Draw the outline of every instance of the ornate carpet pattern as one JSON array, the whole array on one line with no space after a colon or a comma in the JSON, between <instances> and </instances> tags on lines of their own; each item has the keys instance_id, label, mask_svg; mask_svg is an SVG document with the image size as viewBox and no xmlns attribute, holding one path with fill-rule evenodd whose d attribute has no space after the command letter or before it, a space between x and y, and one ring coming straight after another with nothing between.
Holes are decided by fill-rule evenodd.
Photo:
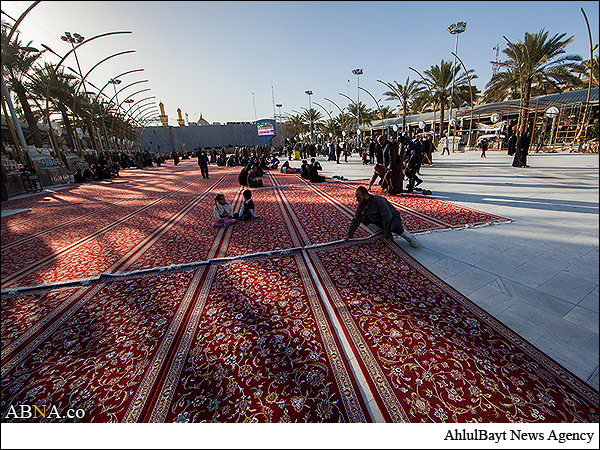
<instances>
[{"instance_id":1,"label":"ornate carpet pattern","mask_svg":"<svg viewBox=\"0 0 600 450\"><path fill-rule=\"evenodd\" d=\"M202 179L195 163L125 172L114 182L91 183L2 203L2 209L26 209L2 218L2 419L11 405L28 404L84 409L84 422L598 422L598 392L563 368L420 265L396 243L386 241L362 225L351 242L341 243L356 206L354 191L359 182L308 183L296 175L265 174L263 188L251 189L259 219L220 229L212 228L214 196L222 192L237 212L243 202L236 169L210 166L210 179ZM510 221L503 218L414 193L387 197L401 212L404 226L413 233Z\"/></svg>"}]
</instances>

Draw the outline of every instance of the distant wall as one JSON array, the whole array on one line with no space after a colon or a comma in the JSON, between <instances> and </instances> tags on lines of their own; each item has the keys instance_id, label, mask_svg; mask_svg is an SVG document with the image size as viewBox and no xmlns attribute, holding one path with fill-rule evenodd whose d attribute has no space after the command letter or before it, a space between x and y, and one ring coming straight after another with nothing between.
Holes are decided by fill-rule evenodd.
<instances>
[{"instance_id":1,"label":"distant wall","mask_svg":"<svg viewBox=\"0 0 600 450\"><path fill-rule=\"evenodd\" d=\"M142 134L141 139L144 150L148 149L150 152L169 153L174 150L181 151L190 151L199 146L204 148L209 147L220 147L265 145L265 140L258 137L256 125L252 123L235 123L237 124L213 125L204 125L177 127L167 127L159 126L146 128ZM271 145L276 146L283 145L283 135L277 135L271 141ZM278 123L278 130L283 125Z\"/></svg>"}]
</instances>

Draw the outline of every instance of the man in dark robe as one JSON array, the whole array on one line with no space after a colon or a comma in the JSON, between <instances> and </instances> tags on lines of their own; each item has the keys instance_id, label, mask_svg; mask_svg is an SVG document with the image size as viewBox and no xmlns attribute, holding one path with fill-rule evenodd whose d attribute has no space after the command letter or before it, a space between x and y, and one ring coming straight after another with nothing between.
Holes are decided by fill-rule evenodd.
<instances>
[{"instance_id":1,"label":"man in dark robe","mask_svg":"<svg viewBox=\"0 0 600 450\"><path fill-rule=\"evenodd\" d=\"M516 143L517 139L515 134L511 134L508 140L508 150L507 152L509 156L511 156L515 155L516 151Z\"/></svg>"},{"instance_id":2,"label":"man in dark robe","mask_svg":"<svg viewBox=\"0 0 600 450\"><path fill-rule=\"evenodd\" d=\"M207 153L202 149L198 146L196 153L196 155L198 159L198 164L200 168L202 176L205 180L209 178L208 173L208 164L209 162Z\"/></svg>"},{"instance_id":3,"label":"man in dark robe","mask_svg":"<svg viewBox=\"0 0 600 450\"><path fill-rule=\"evenodd\" d=\"M528 130L517 140L516 147L516 152L513 161L512 165L515 167L530 167L527 164L527 157L530 144L530 139Z\"/></svg>"},{"instance_id":4,"label":"man in dark robe","mask_svg":"<svg viewBox=\"0 0 600 450\"><path fill-rule=\"evenodd\" d=\"M359 186L356 190L355 197L358 203L355 215L351 221L344 241L346 242L353 237L360 224L362 223L370 228L374 231L379 229L383 231L384 238L391 240L393 239L393 233L398 235L407 241L412 247L416 248L420 246L420 241L414 236L404 229L402 224L400 212L390 204L388 200L381 196L370 194L364 186ZM371 227L376 227L375 230Z\"/></svg>"},{"instance_id":5,"label":"man in dark robe","mask_svg":"<svg viewBox=\"0 0 600 450\"><path fill-rule=\"evenodd\" d=\"M311 158L311 163L308 167L308 171L309 181L314 182L323 182L325 181L325 177L321 175L319 175L318 170L322 170L322 166L320 164L315 158Z\"/></svg>"},{"instance_id":6,"label":"man in dark robe","mask_svg":"<svg viewBox=\"0 0 600 450\"><path fill-rule=\"evenodd\" d=\"M385 184L387 188L383 192L394 195L403 192L403 180L404 178L402 161L399 157L397 148L393 142L389 141L385 135L378 136L378 143L383 155L383 163L386 168L386 173L382 186Z\"/></svg>"},{"instance_id":7,"label":"man in dark robe","mask_svg":"<svg viewBox=\"0 0 600 450\"><path fill-rule=\"evenodd\" d=\"M420 168L422 157L422 146L417 142L413 142L406 136L400 137L400 141L404 150L406 164L405 165L405 173L409 181L407 187L407 192L413 192L414 188L419 185L422 181L417 175Z\"/></svg>"}]
</instances>

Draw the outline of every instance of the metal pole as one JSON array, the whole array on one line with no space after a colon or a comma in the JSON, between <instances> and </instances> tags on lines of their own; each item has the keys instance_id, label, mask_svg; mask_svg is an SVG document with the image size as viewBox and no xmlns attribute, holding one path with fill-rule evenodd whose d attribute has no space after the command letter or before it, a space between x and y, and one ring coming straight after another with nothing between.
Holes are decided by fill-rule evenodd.
<instances>
[{"instance_id":1,"label":"metal pole","mask_svg":"<svg viewBox=\"0 0 600 450\"><path fill-rule=\"evenodd\" d=\"M323 98L327 101L331 103L337 107L340 112L341 115L340 116L342 123L341 122L342 128L342 132L346 127L346 122L343 111L333 100L327 98Z\"/></svg>"},{"instance_id":2,"label":"metal pole","mask_svg":"<svg viewBox=\"0 0 600 450\"><path fill-rule=\"evenodd\" d=\"M328 115L330 119L331 123L333 127L334 136L336 134L335 125L334 121L330 113L326 108L319 104L320 103L315 102L315 104L323 109Z\"/></svg>"},{"instance_id":3,"label":"metal pole","mask_svg":"<svg viewBox=\"0 0 600 450\"><path fill-rule=\"evenodd\" d=\"M408 68L412 70L418 74L427 88L429 90L433 108L433 132L434 144L436 144L437 146L436 133L436 108L435 101L432 90L427 81L420 72L415 69L411 67ZM440 127L443 127L443 124L440 124ZM441 136L441 128L440 130L440 138Z\"/></svg>"},{"instance_id":4,"label":"metal pole","mask_svg":"<svg viewBox=\"0 0 600 450\"><path fill-rule=\"evenodd\" d=\"M360 95L359 97L360 89L360 74L358 74L357 77L357 87L358 85L357 94L357 148L358 146L359 148L361 139L360 138Z\"/></svg>"},{"instance_id":5,"label":"metal pole","mask_svg":"<svg viewBox=\"0 0 600 450\"><path fill-rule=\"evenodd\" d=\"M534 115L534 119L532 129L531 144L533 144L533 132L535 131L537 119L539 102L539 98L537 99L536 100L536 107ZM541 136L538 136L538 142L540 137Z\"/></svg>"},{"instance_id":6,"label":"metal pole","mask_svg":"<svg viewBox=\"0 0 600 450\"><path fill-rule=\"evenodd\" d=\"M111 35L122 34L131 34L131 31L119 31L115 32L103 33L87 39L65 54L61 59L54 69L51 76L46 90L45 107L45 113L49 127L49 132L52 139L56 146L55 150L59 158L62 159L62 156L58 148L58 144L55 136L50 125L51 121L50 116L50 111L49 100L51 87L57 72L59 68L68 56L77 48L93 40L103 37ZM66 164L66 160L62 162Z\"/></svg>"},{"instance_id":7,"label":"metal pole","mask_svg":"<svg viewBox=\"0 0 600 450\"><path fill-rule=\"evenodd\" d=\"M12 120L6 120L7 126L8 127L20 160L22 165L25 166L27 165L21 150L21 146L19 144L19 140L16 135L15 130L12 124ZM2 108L5 114L5 117L8 117L8 113L6 109L6 103L2 97Z\"/></svg>"},{"instance_id":8,"label":"metal pole","mask_svg":"<svg viewBox=\"0 0 600 450\"><path fill-rule=\"evenodd\" d=\"M458 38L459 34L457 32L456 34L456 40L454 56L454 61L453 66L451 95L450 104L450 110L449 115L450 119L449 121L448 136L450 136L453 104L454 85L455 81L456 65L456 56L458 44ZM454 150L454 138L453 140L453 152Z\"/></svg>"},{"instance_id":9,"label":"metal pole","mask_svg":"<svg viewBox=\"0 0 600 450\"><path fill-rule=\"evenodd\" d=\"M23 134L20 124L17 119L17 118L8 89L3 78L2 79L2 91L5 97L6 104L8 105L10 112L10 120L12 121L14 129L16 132L20 143L22 148L25 149L27 145L26 141Z\"/></svg>"},{"instance_id":10,"label":"metal pole","mask_svg":"<svg viewBox=\"0 0 600 450\"><path fill-rule=\"evenodd\" d=\"M590 53L589 76L588 89L586 103L581 125L580 129L578 123L578 130L573 142L573 148L575 143L580 137L582 132L585 128L587 134L587 128L585 125L588 109L590 102L590 98L592 82L593 55L594 48L595 48L592 44L592 39L590 27L588 19L582 7L581 10L583 14L586 22L588 33L589 39Z\"/></svg>"},{"instance_id":11,"label":"metal pole","mask_svg":"<svg viewBox=\"0 0 600 450\"><path fill-rule=\"evenodd\" d=\"M369 91L364 88L359 88L365 91L366 93L370 95L377 105L380 112L380 116L382 123L382 135L383 133L383 129L385 128L384 124L383 113L382 109L379 103L375 98Z\"/></svg>"},{"instance_id":12,"label":"metal pole","mask_svg":"<svg viewBox=\"0 0 600 450\"><path fill-rule=\"evenodd\" d=\"M460 58L454 53L455 58L457 58L461 64L461 65L465 71L469 85L470 92L471 108L470 122L469 129L469 133L468 138L467 147L471 147L471 127L473 119L473 107L474 109L473 100L473 96L472 89L470 81L470 77L466 68L466 67Z\"/></svg>"}]
</instances>

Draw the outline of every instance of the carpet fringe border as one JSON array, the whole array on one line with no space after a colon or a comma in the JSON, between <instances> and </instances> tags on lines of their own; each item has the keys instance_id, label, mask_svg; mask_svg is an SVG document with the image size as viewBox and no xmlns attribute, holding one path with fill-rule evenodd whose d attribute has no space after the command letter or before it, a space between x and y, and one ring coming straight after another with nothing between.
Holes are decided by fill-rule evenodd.
<instances>
[{"instance_id":1,"label":"carpet fringe border","mask_svg":"<svg viewBox=\"0 0 600 450\"><path fill-rule=\"evenodd\" d=\"M170 273L194 269L204 265L217 264L224 264L237 261L288 256L302 251L339 245L354 245L367 243L372 241L379 237L383 233L382 231L367 237L352 239L346 243L342 240L328 242L316 244L304 247L295 247L286 249L242 255L215 258L204 261L197 261L188 263L166 266L155 268L143 269L121 273L102 273L96 277L68 281L56 283L51 283L34 286L27 286L10 289L1 290L0 295L15 295L28 292L42 290L56 289L75 286L86 286L105 281L116 281L135 277L151 275L161 273Z\"/></svg>"}]
</instances>

